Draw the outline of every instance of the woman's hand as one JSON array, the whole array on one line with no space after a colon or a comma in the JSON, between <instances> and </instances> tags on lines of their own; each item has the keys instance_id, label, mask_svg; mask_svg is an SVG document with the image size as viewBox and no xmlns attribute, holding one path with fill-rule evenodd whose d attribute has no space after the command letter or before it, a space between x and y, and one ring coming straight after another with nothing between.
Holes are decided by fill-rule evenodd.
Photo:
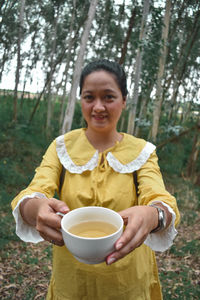
<instances>
[{"instance_id":1,"label":"woman's hand","mask_svg":"<svg viewBox=\"0 0 200 300\"><path fill-rule=\"evenodd\" d=\"M25 199L20 205L20 210L22 217L26 223L30 225L35 227L36 229L44 239L59 246L63 246L64 244L61 232L60 233L61 223L61 217L55 213L60 212L65 213L69 212L68 206L63 202L54 198L46 199L48 198L42 198L36 197L34 198Z\"/></svg>"},{"instance_id":2,"label":"woman's hand","mask_svg":"<svg viewBox=\"0 0 200 300\"><path fill-rule=\"evenodd\" d=\"M122 217L126 226L124 232L117 242L116 241L115 247L116 251L109 255L106 260L107 264L110 264L122 258L129 253L139 246L144 242L148 235L153 229L157 227L158 223L158 213L156 208L149 206L134 206L120 212L119 213Z\"/></svg>"}]
</instances>

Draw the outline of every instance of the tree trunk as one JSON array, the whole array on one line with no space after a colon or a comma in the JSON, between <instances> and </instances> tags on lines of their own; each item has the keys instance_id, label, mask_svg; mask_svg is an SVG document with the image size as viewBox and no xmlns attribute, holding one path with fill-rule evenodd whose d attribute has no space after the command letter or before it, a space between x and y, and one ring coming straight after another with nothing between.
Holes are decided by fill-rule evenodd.
<instances>
[{"instance_id":1,"label":"tree trunk","mask_svg":"<svg viewBox=\"0 0 200 300\"><path fill-rule=\"evenodd\" d=\"M146 27L147 19L149 11L149 0L146 0L144 3L143 14L142 18L141 29L139 39L139 45L136 58L136 67L134 84L133 101L132 101L129 113L128 126L127 133L132 134L134 134L135 120L136 116L136 112L138 100L138 95L141 72L142 57L143 51L143 46L141 46L145 38L146 32Z\"/></svg>"},{"instance_id":2,"label":"tree trunk","mask_svg":"<svg viewBox=\"0 0 200 300\"><path fill-rule=\"evenodd\" d=\"M139 113L137 125L135 131L135 136L138 137L139 137L140 127L141 126L139 126L142 119L145 119L146 115L146 109L145 109L147 106L148 100L150 99L150 95L152 91L153 85L153 81L152 83L146 94L142 100L141 99L140 111Z\"/></svg>"},{"instance_id":3,"label":"tree trunk","mask_svg":"<svg viewBox=\"0 0 200 300\"><path fill-rule=\"evenodd\" d=\"M17 120L17 100L18 96L17 94L18 90L18 86L20 77L21 63L21 44L24 33L23 34L24 28L24 16L25 4L25 0L21 0L19 6L20 4L19 21L19 29L18 33L17 50L17 64L15 76L15 81L14 98L13 117L13 121L16 122Z\"/></svg>"},{"instance_id":4,"label":"tree trunk","mask_svg":"<svg viewBox=\"0 0 200 300\"><path fill-rule=\"evenodd\" d=\"M61 108L59 121L60 129L63 123L64 115L65 99L67 98L66 91L66 87L68 79L68 73L70 62L71 56L71 52L73 44L73 40L72 35L74 23L75 18L76 6L76 0L73 0L73 11L70 23L69 43L69 45L66 60L66 64L64 74L65 72L65 79L64 83L63 92L61 99Z\"/></svg>"},{"instance_id":5,"label":"tree trunk","mask_svg":"<svg viewBox=\"0 0 200 300\"><path fill-rule=\"evenodd\" d=\"M52 89L53 71L55 62L54 61L54 57L56 50L57 33L57 29L59 14L59 7L56 7L56 13L53 26L53 31L52 46L50 60L50 68L49 79L47 89L47 111L46 128L46 132L48 136L50 133L51 124L52 108Z\"/></svg>"},{"instance_id":6,"label":"tree trunk","mask_svg":"<svg viewBox=\"0 0 200 300\"><path fill-rule=\"evenodd\" d=\"M91 1L88 13L88 17L85 26L82 36L80 44L80 48L78 53L77 58L74 69L72 84L70 93L63 123L62 129L62 133L68 132L71 128L74 114L76 99L76 94L79 82L80 76L80 72L83 62L84 54L89 36L89 34L95 14L98 1L99 0L93 0L95 1Z\"/></svg>"},{"instance_id":7,"label":"tree trunk","mask_svg":"<svg viewBox=\"0 0 200 300\"><path fill-rule=\"evenodd\" d=\"M130 39L131 33L134 25L136 12L136 8L135 8L133 9L132 10L131 17L130 17L128 30L121 50L121 56L119 62L119 64L123 64L125 60L125 58L127 51L127 46Z\"/></svg>"},{"instance_id":8,"label":"tree trunk","mask_svg":"<svg viewBox=\"0 0 200 300\"><path fill-rule=\"evenodd\" d=\"M163 28L162 33L162 39L163 45L159 61L159 67L157 76L156 97L154 107L153 116L153 120L152 129L150 134L153 141L155 142L157 137L159 125L160 115L161 117L162 98L163 90L162 83L164 76L165 65L167 49L167 41L169 29L170 15L171 4L171 0L166 0L166 8L165 12Z\"/></svg>"},{"instance_id":9,"label":"tree trunk","mask_svg":"<svg viewBox=\"0 0 200 300\"><path fill-rule=\"evenodd\" d=\"M193 144L191 153L188 161L187 168L187 175L192 181L194 184L196 181L196 173L197 167L196 169L197 164L200 147L200 122L199 124L199 128L196 130L195 135L193 140Z\"/></svg>"}]
</instances>

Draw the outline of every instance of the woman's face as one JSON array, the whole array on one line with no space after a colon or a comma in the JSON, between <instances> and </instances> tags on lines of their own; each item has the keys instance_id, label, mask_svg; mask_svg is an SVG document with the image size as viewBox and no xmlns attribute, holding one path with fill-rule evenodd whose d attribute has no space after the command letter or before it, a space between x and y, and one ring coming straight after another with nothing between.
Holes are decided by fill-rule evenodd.
<instances>
[{"instance_id":1,"label":"woman's face","mask_svg":"<svg viewBox=\"0 0 200 300\"><path fill-rule=\"evenodd\" d=\"M89 129L92 129L96 131L100 131L107 132L115 130L123 108L125 107L126 100L123 96L121 91L116 81L115 76L108 72L101 70L95 71L86 76L83 85L81 95L81 101L83 117L84 117L87 123Z\"/></svg>"}]
</instances>

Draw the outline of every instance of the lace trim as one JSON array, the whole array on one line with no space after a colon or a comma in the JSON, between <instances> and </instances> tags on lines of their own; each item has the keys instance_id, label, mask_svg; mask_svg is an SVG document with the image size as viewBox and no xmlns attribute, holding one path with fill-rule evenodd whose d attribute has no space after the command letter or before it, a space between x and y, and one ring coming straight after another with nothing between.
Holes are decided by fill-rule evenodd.
<instances>
[{"instance_id":1,"label":"lace trim","mask_svg":"<svg viewBox=\"0 0 200 300\"><path fill-rule=\"evenodd\" d=\"M47 197L43 194L38 192L35 192L30 195L26 195L24 196L20 199L12 213L14 217L16 224L16 234L19 238L25 242L28 242L37 243L45 240L40 236L40 235L38 231L33 227L24 222L24 221L21 215L19 208L20 203L24 201L23 200L30 198L38 197L42 198L46 198Z\"/></svg>"},{"instance_id":2,"label":"lace trim","mask_svg":"<svg viewBox=\"0 0 200 300\"><path fill-rule=\"evenodd\" d=\"M90 170L90 171L94 169L98 164L98 151L96 151L92 158L84 165L80 166L76 165L71 159L67 151L64 140L64 135L62 135L56 138L56 147L58 156L61 163L65 168L67 170L71 173L75 173L80 174L84 172L85 171Z\"/></svg>"},{"instance_id":3,"label":"lace trim","mask_svg":"<svg viewBox=\"0 0 200 300\"><path fill-rule=\"evenodd\" d=\"M156 147L152 144L149 142L147 142L145 146L137 158L129 163L125 165L124 165L117 160L111 152L110 151L107 155L107 159L109 164L116 172L123 173L131 173L140 169L148 159Z\"/></svg>"},{"instance_id":4,"label":"lace trim","mask_svg":"<svg viewBox=\"0 0 200 300\"><path fill-rule=\"evenodd\" d=\"M159 232L159 231L148 235L144 243L145 244L150 247L153 251L156 251L163 252L170 248L173 244L173 241L178 233L176 229L175 228L175 223L176 215L172 208L168 205L165 203L160 201L163 205L167 207L169 211L172 215L172 219L171 223L166 230ZM152 201L151 205L153 203Z\"/></svg>"},{"instance_id":5,"label":"lace trim","mask_svg":"<svg viewBox=\"0 0 200 300\"><path fill-rule=\"evenodd\" d=\"M99 153L97 150L91 159L84 165L80 166L75 164L70 157L67 151L64 140L64 135L62 135L56 138L56 146L57 154L61 163L65 168L67 170L71 173L75 173L80 174L88 170L93 170L98 164L98 157ZM156 147L152 144L148 142L147 142L145 146L137 158L129 163L124 165L125 164L120 163L118 159L110 152L109 151L106 157L107 160L109 165L114 169L114 171L121 173L131 173L141 168L155 149Z\"/></svg>"}]
</instances>

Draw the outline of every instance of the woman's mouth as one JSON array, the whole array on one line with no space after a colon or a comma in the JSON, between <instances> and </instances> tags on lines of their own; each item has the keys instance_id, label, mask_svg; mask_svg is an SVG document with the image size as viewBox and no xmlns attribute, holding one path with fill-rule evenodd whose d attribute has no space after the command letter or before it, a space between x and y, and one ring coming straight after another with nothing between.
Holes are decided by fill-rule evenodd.
<instances>
[{"instance_id":1,"label":"woman's mouth","mask_svg":"<svg viewBox=\"0 0 200 300\"><path fill-rule=\"evenodd\" d=\"M106 117L105 115L92 115L93 118L98 121L104 120Z\"/></svg>"}]
</instances>

